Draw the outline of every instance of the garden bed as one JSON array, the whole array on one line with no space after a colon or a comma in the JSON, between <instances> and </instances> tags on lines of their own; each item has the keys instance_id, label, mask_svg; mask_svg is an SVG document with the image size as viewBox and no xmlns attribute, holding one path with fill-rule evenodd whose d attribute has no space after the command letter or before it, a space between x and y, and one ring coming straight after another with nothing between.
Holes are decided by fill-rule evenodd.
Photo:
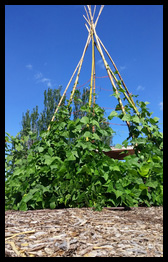
<instances>
[{"instance_id":1,"label":"garden bed","mask_svg":"<svg viewBox=\"0 0 168 262\"><path fill-rule=\"evenodd\" d=\"M5 211L5 256L8 257L94 257L163 257L163 207L159 207L134 207L129 210L104 208L101 212L92 210L91 208L82 208L52 209L21 211Z\"/></svg>"}]
</instances>

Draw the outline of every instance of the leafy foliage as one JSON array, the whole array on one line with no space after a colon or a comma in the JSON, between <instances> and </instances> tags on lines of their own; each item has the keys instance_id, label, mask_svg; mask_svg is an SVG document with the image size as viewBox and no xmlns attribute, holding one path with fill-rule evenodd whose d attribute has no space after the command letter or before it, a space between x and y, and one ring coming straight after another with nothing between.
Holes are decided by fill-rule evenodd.
<instances>
[{"instance_id":1,"label":"leafy foliage","mask_svg":"<svg viewBox=\"0 0 168 262\"><path fill-rule=\"evenodd\" d=\"M157 118L152 118L146 107L146 103L140 102L139 106L141 109L140 116L131 115L129 103L126 108L127 114L127 118L131 122L130 134L127 140L123 141L122 145L127 146L130 142L135 148L135 155L125 157L125 162L109 158L102 151L111 151L107 143L102 142L102 137L108 137L113 134L113 130L107 125L103 130L100 125L104 120L104 111L96 104L94 110L87 105L80 107L85 116L71 121L70 117L72 109L64 105L59 109L57 120L51 123L51 128L49 132L45 131L40 133L40 140L35 141L24 157L19 157L22 153L24 144L28 137L24 136L22 141L7 134L6 140L17 145L13 151L9 152L6 145L6 184L5 193L6 209L24 210L31 209L73 207L84 207L82 206L95 207L98 211L104 206L115 206L162 205L163 199L163 151L162 135L159 131ZM121 113L111 113L109 119L117 116L125 121L125 116ZM93 124L95 127L95 133L91 132ZM32 139L34 139L35 134L29 133ZM11 165L11 160L15 158L13 167Z\"/></svg>"}]
</instances>

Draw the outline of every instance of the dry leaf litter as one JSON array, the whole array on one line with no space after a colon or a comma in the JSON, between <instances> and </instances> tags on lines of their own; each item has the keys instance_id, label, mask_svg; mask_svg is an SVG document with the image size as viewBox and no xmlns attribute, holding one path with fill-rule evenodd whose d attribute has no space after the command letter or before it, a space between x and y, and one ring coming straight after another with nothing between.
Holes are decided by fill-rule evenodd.
<instances>
[{"instance_id":1,"label":"dry leaf litter","mask_svg":"<svg viewBox=\"0 0 168 262\"><path fill-rule=\"evenodd\" d=\"M25 211L5 211L5 256L8 257L163 257L163 207L137 207L130 210L116 210L104 208L101 212L88 208L73 208L49 210L50 209Z\"/></svg>"}]
</instances>

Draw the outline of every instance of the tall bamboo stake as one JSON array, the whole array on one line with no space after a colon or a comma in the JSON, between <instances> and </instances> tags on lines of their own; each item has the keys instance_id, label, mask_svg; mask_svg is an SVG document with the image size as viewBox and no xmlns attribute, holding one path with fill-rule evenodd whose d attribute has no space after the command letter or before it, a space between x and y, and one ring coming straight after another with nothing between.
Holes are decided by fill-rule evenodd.
<instances>
[{"instance_id":1,"label":"tall bamboo stake","mask_svg":"<svg viewBox=\"0 0 168 262\"><path fill-rule=\"evenodd\" d=\"M74 85L70 98L68 105L69 106L71 104L74 93L77 85L81 69L84 58L84 56L89 45L91 37L90 38L90 34L89 33L86 44L84 48L83 53L81 58L79 67L76 79Z\"/></svg>"},{"instance_id":2,"label":"tall bamboo stake","mask_svg":"<svg viewBox=\"0 0 168 262\"><path fill-rule=\"evenodd\" d=\"M138 114L139 114L139 112L134 103L131 99L131 97L127 95L123 87L121 85L120 87L123 91L123 93L126 98L133 107L134 111ZM111 69L109 67L110 72L115 80L118 85L118 81L115 75ZM96 45L97 49L98 49L97 43Z\"/></svg>"},{"instance_id":3,"label":"tall bamboo stake","mask_svg":"<svg viewBox=\"0 0 168 262\"><path fill-rule=\"evenodd\" d=\"M128 96L126 96L129 101L132 105L136 113L139 115L139 112L135 105L135 104L132 97L131 96L131 95L128 90L118 70L114 62L109 53L103 44L99 37L98 38L98 39L100 43L104 49L109 58L113 65L115 69L116 70L119 77L126 91L129 96L129 99ZM113 77L115 78L114 75ZM116 78L115 80L117 81Z\"/></svg>"},{"instance_id":4,"label":"tall bamboo stake","mask_svg":"<svg viewBox=\"0 0 168 262\"><path fill-rule=\"evenodd\" d=\"M93 100L93 117L95 115L94 111L95 103L95 54L94 56L94 71L93 72L94 76L93 74L94 79L93 92L94 93ZM92 126L92 131L94 134L95 130L95 126ZM95 45L95 42L94 43Z\"/></svg>"},{"instance_id":5,"label":"tall bamboo stake","mask_svg":"<svg viewBox=\"0 0 168 262\"><path fill-rule=\"evenodd\" d=\"M90 20L86 7L84 6L85 11L89 22L90 24Z\"/></svg>"},{"instance_id":6,"label":"tall bamboo stake","mask_svg":"<svg viewBox=\"0 0 168 262\"><path fill-rule=\"evenodd\" d=\"M92 65L91 74L90 89L89 103L89 107L91 107L92 99L93 82L94 68L94 43L93 32L92 34Z\"/></svg>"},{"instance_id":7,"label":"tall bamboo stake","mask_svg":"<svg viewBox=\"0 0 168 262\"><path fill-rule=\"evenodd\" d=\"M104 7L104 5L101 5L101 8L100 8L98 16L95 22L95 27L96 27L98 20L101 14Z\"/></svg>"},{"instance_id":8,"label":"tall bamboo stake","mask_svg":"<svg viewBox=\"0 0 168 262\"><path fill-rule=\"evenodd\" d=\"M53 122L55 118L55 114L56 114L60 106L65 95L72 80L79 66L80 62L80 60L78 64L79 65L77 65L73 74L71 77L71 79L70 79L68 84L67 85L63 94L58 104L53 116L51 120L51 122ZM49 131L50 129L50 125L49 125L47 130Z\"/></svg>"},{"instance_id":9,"label":"tall bamboo stake","mask_svg":"<svg viewBox=\"0 0 168 262\"><path fill-rule=\"evenodd\" d=\"M107 72L112 85L115 91L115 92L118 96L118 98L117 98L121 108L124 115L126 115L126 113L120 97L119 98L119 93L115 84L112 77L110 70L112 71L107 63L107 61L106 61L103 53L99 42L98 39L98 37L94 26L93 24L93 29L96 40L98 46L98 50L101 56L105 66ZM126 121L128 127L129 129L130 125L129 121Z\"/></svg>"}]
</instances>

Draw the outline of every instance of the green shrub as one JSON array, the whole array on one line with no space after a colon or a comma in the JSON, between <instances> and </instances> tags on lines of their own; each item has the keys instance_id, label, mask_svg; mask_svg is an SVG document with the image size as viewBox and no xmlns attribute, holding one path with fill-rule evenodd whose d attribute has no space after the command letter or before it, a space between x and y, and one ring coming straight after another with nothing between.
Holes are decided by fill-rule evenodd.
<instances>
[{"instance_id":1,"label":"green shrub","mask_svg":"<svg viewBox=\"0 0 168 262\"><path fill-rule=\"evenodd\" d=\"M88 115L74 121L70 119L71 111L67 106L62 107L58 113L58 121L51 122L51 129L40 134L41 139L33 144L26 155L22 157L23 145L25 137L22 141L7 134L9 143L13 141L17 144L16 149L7 154L6 161L6 178L5 195L6 209L22 210L47 208L80 207L95 207L98 211L104 206L115 206L162 205L163 201L163 168L162 135L159 131L157 124L158 118L150 118L145 103L141 102L141 113L140 117L130 114L128 104L127 117L131 124L129 139L123 141L123 146L127 146L130 138L130 142L135 148L135 155L127 156L124 162L110 158L103 153L103 151L109 151L110 147L102 142L101 137L107 137L112 135L113 131L109 126L101 130L100 123L104 121L104 111L96 104L94 110L86 105L81 108ZM111 119L116 115L124 121L126 117L113 111L108 118ZM11 166L11 159L15 156L14 166ZM95 133L92 132L92 126L95 126Z\"/></svg>"}]
</instances>

